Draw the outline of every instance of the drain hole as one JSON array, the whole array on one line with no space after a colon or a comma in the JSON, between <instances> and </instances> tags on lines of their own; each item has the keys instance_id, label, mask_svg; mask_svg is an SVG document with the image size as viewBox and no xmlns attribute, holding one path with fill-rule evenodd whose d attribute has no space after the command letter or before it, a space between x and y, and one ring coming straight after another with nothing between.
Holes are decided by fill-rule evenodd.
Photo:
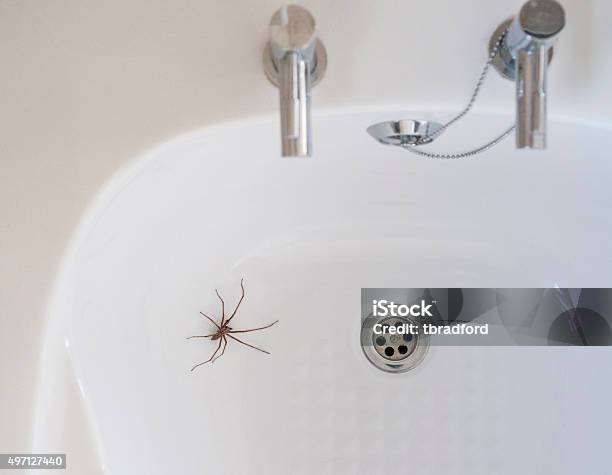
<instances>
[{"instance_id":1,"label":"drain hole","mask_svg":"<svg viewBox=\"0 0 612 475\"><path fill-rule=\"evenodd\" d=\"M405 325L416 324L411 320L406 318L390 317L379 319L371 315L362 321L361 345L366 358L377 368L389 373L400 373L412 369L421 362L427 352L429 345L429 339L427 335L413 334L404 334L404 331L393 331ZM376 323L382 325L384 331L380 333L374 331Z\"/></svg>"}]
</instances>

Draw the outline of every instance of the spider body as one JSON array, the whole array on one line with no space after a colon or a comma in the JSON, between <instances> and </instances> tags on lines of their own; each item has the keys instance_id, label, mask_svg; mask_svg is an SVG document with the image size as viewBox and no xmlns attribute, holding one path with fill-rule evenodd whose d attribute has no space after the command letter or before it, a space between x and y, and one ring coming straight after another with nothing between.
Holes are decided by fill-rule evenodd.
<instances>
[{"instance_id":1,"label":"spider body","mask_svg":"<svg viewBox=\"0 0 612 475\"><path fill-rule=\"evenodd\" d=\"M238 333L246 333L260 330L268 328L279 322L277 320L270 324L262 327L244 330L235 330L229 325L230 321L234 318L244 298L245 294L243 283L243 279L241 279L241 285L242 295L232 314L226 320L225 313L225 304L223 300L216 289L215 290L217 296L221 302L221 308L222 312L221 323L217 324L212 318L202 312L199 312L216 326L216 331L208 335L194 335L186 339L199 338L210 338L212 341L219 340L219 344L211 357L207 360L194 366L191 370L192 372L198 367L208 363L212 363L223 355L227 346L229 338L263 353L271 354L267 351L249 344L232 335ZM220 349L221 353L217 356Z\"/></svg>"},{"instance_id":2,"label":"spider body","mask_svg":"<svg viewBox=\"0 0 612 475\"><path fill-rule=\"evenodd\" d=\"M224 327L226 328L221 328L221 330L218 330L214 335L209 338L212 340L219 340L217 339L222 338L226 335L232 331L232 327Z\"/></svg>"},{"instance_id":3,"label":"spider body","mask_svg":"<svg viewBox=\"0 0 612 475\"><path fill-rule=\"evenodd\" d=\"M227 326L223 326L214 334L211 336L211 340L215 341L213 340L221 339L225 336L231 333L232 327Z\"/></svg>"}]
</instances>

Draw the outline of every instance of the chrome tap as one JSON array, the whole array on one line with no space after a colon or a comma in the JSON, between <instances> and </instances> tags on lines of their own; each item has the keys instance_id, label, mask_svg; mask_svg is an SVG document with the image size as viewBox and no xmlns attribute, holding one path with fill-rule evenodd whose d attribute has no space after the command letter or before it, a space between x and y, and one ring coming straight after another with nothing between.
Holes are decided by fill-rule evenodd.
<instances>
[{"instance_id":1,"label":"chrome tap","mask_svg":"<svg viewBox=\"0 0 612 475\"><path fill-rule=\"evenodd\" d=\"M516 81L516 148L546 149L547 107L547 82L548 66L553 54L553 44L565 25L565 13L561 5L555 0L529 0L521 9L516 17L503 23L494 34L490 43L491 51L505 30L506 35L492 64L506 78Z\"/></svg>"},{"instance_id":2,"label":"chrome tap","mask_svg":"<svg viewBox=\"0 0 612 475\"><path fill-rule=\"evenodd\" d=\"M318 83L325 73L327 61L325 48L315 34L315 20L306 9L296 5L288 5L279 9L272 17L269 27L269 39L264 52L264 70L269 80L279 88L281 128L282 157L295 156L302 157L311 156L312 152L310 98L311 88Z\"/></svg>"}]
</instances>

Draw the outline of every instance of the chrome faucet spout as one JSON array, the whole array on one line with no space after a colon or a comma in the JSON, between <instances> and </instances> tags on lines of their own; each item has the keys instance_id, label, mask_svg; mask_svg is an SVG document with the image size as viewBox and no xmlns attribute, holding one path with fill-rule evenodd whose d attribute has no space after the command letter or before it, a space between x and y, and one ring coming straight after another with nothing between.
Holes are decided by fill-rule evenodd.
<instances>
[{"instance_id":1,"label":"chrome faucet spout","mask_svg":"<svg viewBox=\"0 0 612 475\"><path fill-rule=\"evenodd\" d=\"M553 46L558 36L565 26L565 13L561 5L555 0L529 0L515 18L501 24L493 38L499 37L499 33L508 30L493 64L504 77L516 81L516 142L517 148L545 149L547 136L547 108L548 94L547 85L548 67L553 54Z\"/></svg>"},{"instance_id":2,"label":"chrome faucet spout","mask_svg":"<svg viewBox=\"0 0 612 475\"><path fill-rule=\"evenodd\" d=\"M546 149L547 109L547 67L549 46L539 44L535 44L530 48L521 50L518 55L518 75L516 83L517 91L517 117L516 140L517 148Z\"/></svg>"},{"instance_id":3,"label":"chrome faucet spout","mask_svg":"<svg viewBox=\"0 0 612 475\"><path fill-rule=\"evenodd\" d=\"M289 5L281 8L272 17L269 28L269 40L264 53L264 70L269 80L279 88L279 93L281 128L281 148L283 157L307 157L312 155L311 120L311 89L323 76L326 66L326 54L322 43L316 38L314 17L306 10L296 5Z\"/></svg>"},{"instance_id":4,"label":"chrome faucet spout","mask_svg":"<svg viewBox=\"0 0 612 475\"><path fill-rule=\"evenodd\" d=\"M307 60L296 52L288 52L280 62L279 80L282 156L310 156L312 147L311 130L310 95L310 69Z\"/></svg>"}]
</instances>

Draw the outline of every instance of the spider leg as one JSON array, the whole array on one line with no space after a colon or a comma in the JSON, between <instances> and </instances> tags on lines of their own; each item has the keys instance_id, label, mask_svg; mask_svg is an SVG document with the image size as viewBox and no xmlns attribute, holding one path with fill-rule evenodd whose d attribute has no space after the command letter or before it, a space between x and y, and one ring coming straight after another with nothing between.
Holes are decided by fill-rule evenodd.
<instances>
[{"instance_id":1,"label":"spider leg","mask_svg":"<svg viewBox=\"0 0 612 475\"><path fill-rule=\"evenodd\" d=\"M230 334L227 334L228 337L233 339L244 345L252 348L265 353L268 354L270 354L271 353L267 351L254 346L247 343L235 337Z\"/></svg>"},{"instance_id":2,"label":"spider leg","mask_svg":"<svg viewBox=\"0 0 612 475\"><path fill-rule=\"evenodd\" d=\"M191 370L193 372L196 368L209 362L212 361L216 354L219 350L221 347L222 341L223 340L219 339L219 344L215 351L209 359L205 361L194 366Z\"/></svg>"},{"instance_id":3,"label":"spider leg","mask_svg":"<svg viewBox=\"0 0 612 475\"><path fill-rule=\"evenodd\" d=\"M227 321L228 324L236 314L245 296L245 291L243 283L243 279L241 279L241 283L240 283L242 291L242 294L240 299L236 307L231 315Z\"/></svg>"},{"instance_id":4,"label":"spider leg","mask_svg":"<svg viewBox=\"0 0 612 475\"><path fill-rule=\"evenodd\" d=\"M219 329L221 328L212 318L202 312L199 313L204 316L209 320Z\"/></svg>"},{"instance_id":5,"label":"spider leg","mask_svg":"<svg viewBox=\"0 0 612 475\"><path fill-rule=\"evenodd\" d=\"M200 338L208 338L214 336L216 333L208 335L196 335L188 337L185 339Z\"/></svg>"},{"instance_id":6,"label":"spider leg","mask_svg":"<svg viewBox=\"0 0 612 475\"><path fill-rule=\"evenodd\" d=\"M245 330L231 330L227 333L244 333L251 332L259 330L268 328L272 326L277 323L278 323L279 320L277 320L272 323L266 326Z\"/></svg>"},{"instance_id":7,"label":"spider leg","mask_svg":"<svg viewBox=\"0 0 612 475\"><path fill-rule=\"evenodd\" d=\"M222 338L224 343L221 353L215 358L211 361L211 365L213 363L224 354L225 350L227 346L227 340L224 335Z\"/></svg>"},{"instance_id":8,"label":"spider leg","mask_svg":"<svg viewBox=\"0 0 612 475\"><path fill-rule=\"evenodd\" d=\"M224 324L225 317L224 310L224 301L221 297L217 289L215 289L215 292L217 296L221 302L222 306L222 313L221 326L225 325Z\"/></svg>"}]
</instances>

